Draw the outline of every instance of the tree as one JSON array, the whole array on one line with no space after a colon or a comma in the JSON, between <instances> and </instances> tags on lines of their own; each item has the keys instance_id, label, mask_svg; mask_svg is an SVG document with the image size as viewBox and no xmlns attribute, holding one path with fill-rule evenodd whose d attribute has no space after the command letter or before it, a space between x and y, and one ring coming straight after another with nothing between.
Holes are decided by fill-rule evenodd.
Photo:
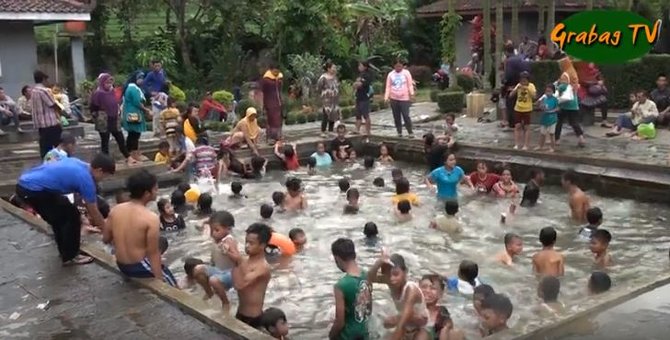
<instances>
[{"instance_id":1,"label":"tree","mask_svg":"<svg viewBox=\"0 0 670 340\"><path fill-rule=\"evenodd\" d=\"M546 5L546 0L536 0L536 4L538 9L538 31L541 35L546 29L545 25Z\"/></svg>"},{"instance_id":2,"label":"tree","mask_svg":"<svg viewBox=\"0 0 670 340\"><path fill-rule=\"evenodd\" d=\"M455 12L455 0L449 0L448 5L448 11L443 15L441 23L441 41L443 56L443 62L449 64L449 73L452 78L449 83L451 89L458 85L455 80L456 76L455 68L456 56L456 34L461 22L461 17Z\"/></svg>"},{"instance_id":3,"label":"tree","mask_svg":"<svg viewBox=\"0 0 670 340\"><path fill-rule=\"evenodd\" d=\"M554 44L550 43L551 41L550 37L551 31L555 26L555 6L556 0L548 0L547 24L547 28L545 31L545 35L548 43L547 46L547 50L550 56L553 55L554 49Z\"/></svg>"},{"instance_id":4,"label":"tree","mask_svg":"<svg viewBox=\"0 0 670 340\"><path fill-rule=\"evenodd\" d=\"M504 13L503 10L504 0L496 0L496 25L497 29L496 34L495 62L496 66L495 71L496 77L495 86L497 87L501 85L501 82L499 69L502 65L503 41L504 28L503 24L503 17Z\"/></svg>"},{"instance_id":5,"label":"tree","mask_svg":"<svg viewBox=\"0 0 670 340\"><path fill-rule=\"evenodd\" d=\"M177 39L179 44L183 66L186 68L192 68L193 64L190 56L189 33L188 25L192 22L197 22L208 10L211 4L210 1L204 0L162 0L175 15L177 32ZM194 12L188 11L198 7Z\"/></svg>"},{"instance_id":6,"label":"tree","mask_svg":"<svg viewBox=\"0 0 670 340\"><path fill-rule=\"evenodd\" d=\"M517 44L520 42L519 35L519 0L511 0L511 14L512 18L511 25L511 38L514 43Z\"/></svg>"}]
</instances>

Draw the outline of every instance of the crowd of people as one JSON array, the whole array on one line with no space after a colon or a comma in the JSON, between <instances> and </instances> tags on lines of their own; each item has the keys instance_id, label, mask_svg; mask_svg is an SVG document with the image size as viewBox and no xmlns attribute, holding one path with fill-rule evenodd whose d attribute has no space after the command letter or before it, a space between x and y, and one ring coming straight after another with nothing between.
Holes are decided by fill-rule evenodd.
<instances>
[{"instance_id":1,"label":"crowd of people","mask_svg":"<svg viewBox=\"0 0 670 340\"><path fill-rule=\"evenodd\" d=\"M243 253L232 234L236 219L230 212L212 207L213 196L221 194L216 190L201 193L198 187L185 183L178 186L169 197L157 200L155 213L147 206L158 198L158 182L156 176L144 170L137 170L127 178L125 192L119 194L114 208L97 194L97 182L115 173L115 162L107 155L100 153L88 164L73 157L75 140L65 134L44 164L24 172L19 178L13 203L41 217L52 226L63 265L89 264L93 259L79 252L80 233L97 232L102 234L102 241L110 244L120 271L129 277L158 279L180 289L198 284L204 290L206 299L218 296L226 313L230 308L229 291L234 289L238 296L237 319L282 340L289 333L288 318L280 308L264 308L264 297L278 257L292 256L307 247L307 231L296 228L284 235L274 231L267 222L274 212L303 211L310 208L300 177L290 175L285 183L286 191L270 193L274 205L261 204L258 222L247 227ZM479 279L478 263L467 260L462 261L455 276L429 273L416 282L411 280L404 257L381 248L379 258L370 268L364 269L357 263L355 243L349 238L339 238L332 243L332 252L336 266L345 273L334 285L335 318L328 337L332 339L367 339L372 330L367 327L372 311L372 292L374 283L387 285L398 313L387 317L383 323L394 339L463 339L463 329L452 321L447 307L441 303L444 292L471 297L482 337L505 330L514 307L510 299ZM491 173L486 162L478 162L476 171L468 175L459 167L450 142L454 135L446 131L440 135L426 134L424 138L426 159L430 170L425 177L426 183L444 207L444 213L436 215L428 227L454 238L465 229L457 217L459 185L463 184L470 188L471 195L492 195L509 201L509 209L501 213L501 223L505 223L516 214L517 208L536 209L544 176L542 170L532 169L531 181L522 189L514 182L509 168ZM571 217L577 223L589 223L575 234L589 243L595 264L604 270L613 262L607 248L613 235L599 227L604 216L599 208L590 206L590 198L576 185L577 173L568 170L563 176L562 183L568 194ZM215 164L210 168L204 166L192 175L214 177L217 183L225 178L230 180L231 200L243 199L243 182L235 178L259 179L264 176L266 160L256 155L249 166L240 163L230 149L215 150L200 139L195 152L196 164ZM557 230L547 226L538 232L543 249L532 257L532 269L538 276L538 293L542 310L560 313L563 306L559 303L560 277L564 275L565 257L554 247L557 237ZM386 145L380 145L378 155L358 158L354 145L346 136L346 127L338 124L336 137L328 143L319 142L306 164L308 176L336 163L349 164L372 170L378 162L391 165L395 162ZM212 239L211 259L184 258L185 279L181 282L163 265L162 256L169 246L163 234L186 229L185 216L199 221L197 229ZM395 194L391 199L395 217L400 223L413 220L412 208L421 204L401 169L395 167L391 173ZM492 258L505 266L514 266L523 251L521 236L509 232L503 239L504 249ZM338 181L339 191L344 195L343 214L358 214L362 187L356 188L345 178ZM275 145L274 154L288 172L306 165L298 162L296 146L279 139ZM610 289L612 279L603 271L595 271L589 279L589 291L595 295ZM367 243L374 244L383 230L371 221L362 228ZM383 177L372 180L372 186L385 186ZM450 116L450 129L458 129Z\"/></svg>"}]
</instances>

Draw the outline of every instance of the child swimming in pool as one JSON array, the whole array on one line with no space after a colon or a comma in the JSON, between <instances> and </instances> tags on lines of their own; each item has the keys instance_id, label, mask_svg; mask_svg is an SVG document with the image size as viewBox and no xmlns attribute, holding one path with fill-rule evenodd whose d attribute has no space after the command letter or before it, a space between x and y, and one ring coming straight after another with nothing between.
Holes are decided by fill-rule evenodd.
<instances>
[{"instance_id":1,"label":"child swimming in pool","mask_svg":"<svg viewBox=\"0 0 670 340\"><path fill-rule=\"evenodd\" d=\"M513 306L509 298L502 294L494 294L486 298L482 303L482 310L481 312L483 324L488 334L481 334L485 337L501 332L508 329L507 322L511 316L513 311Z\"/></svg>"},{"instance_id":2,"label":"child swimming in pool","mask_svg":"<svg viewBox=\"0 0 670 340\"><path fill-rule=\"evenodd\" d=\"M294 171L300 168L296 146L293 144L284 143L281 139L275 143L274 149L274 153L282 162L284 169L288 171Z\"/></svg>"},{"instance_id":3,"label":"child swimming in pool","mask_svg":"<svg viewBox=\"0 0 670 340\"><path fill-rule=\"evenodd\" d=\"M462 227L460 222L456 216L459 210L459 203L455 200L447 200L445 203L445 211L446 215L442 215L437 217L431 221L429 227L435 229L446 232L449 234L457 234L462 232Z\"/></svg>"},{"instance_id":4,"label":"child swimming in pool","mask_svg":"<svg viewBox=\"0 0 670 340\"><path fill-rule=\"evenodd\" d=\"M287 336L289 332L289 328L286 316L284 312L280 309L272 307L264 310L261 320L262 328L263 332L267 334L276 339L287 340Z\"/></svg>"},{"instance_id":5,"label":"child swimming in pool","mask_svg":"<svg viewBox=\"0 0 670 340\"><path fill-rule=\"evenodd\" d=\"M195 258L189 257L184 259L184 264L183 268L186 275L179 283L179 286L183 288L189 288L193 286L196 282L194 271L196 266L204 264L202 260Z\"/></svg>"},{"instance_id":6,"label":"child swimming in pool","mask_svg":"<svg viewBox=\"0 0 670 340\"><path fill-rule=\"evenodd\" d=\"M517 185L512 179L511 171L508 169L504 169L501 175L500 179L497 183L493 185L492 190L498 198L514 198L518 195L519 191Z\"/></svg>"},{"instance_id":7,"label":"child swimming in pool","mask_svg":"<svg viewBox=\"0 0 670 340\"><path fill-rule=\"evenodd\" d=\"M307 160L307 172L309 176L316 174L316 170L317 162L316 158L312 157L309 157Z\"/></svg>"},{"instance_id":8,"label":"child swimming in pool","mask_svg":"<svg viewBox=\"0 0 670 340\"><path fill-rule=\"evenodd\" d=\"M544 276L540 281L538 285L537 291L538 297L543 301L538 311L541 313L545 312L549 312L554 315L558 315L560 313L564 310L564 306L558 301L558 297L560 290L560 281L557 277L553 276Z\"/></svg>"},{"instance_id":9,"label":"child swimming in pool","mask_svg":"<svg viewBox=\"0 0 670 340\"><path fill-rule=\"evenodd\" d=\"M348 179L347 178L343 178L339 180L338 181L338 186L340 190L340 193L346 193L350 188L350 183Z\"/></svg>"},{"instance_id":10,"label":"child swimming in pool","mask_svg":"<svg viewBox=\"0 0 670 340\"><path fill-rule=\"evenodd\" d=\"M306 235L303 229L299 228L294 228L290 230L288 235L291 240L295 246L297 252L299 252L303 251L307 241Z\"/></svg>"},{"instance_id":11,"label":"child swimming in pool","mask_svg":"<svg viewBox=\"0 0 670 340\"><path fill-rule=\"evenodd\" d=\"M186 227L183 217L176 213L172 205L166 198L161 198L157 203L157 208L159 213L160 225L160 230L162 231L169 232L181 230L185 229Z\"/></svg>"},{"instance_id":12,"label":"child swimming in pool","mask_svg":"<svg viewBox=\"0 0 670 340\"><path fill-rule=\"evenodd\" d=\"M391 197L393 204L396 204L403 200L409 201L411 205L415 206L419 206L419 201L418 196L414 193L410 192L410 184L407 178L402 177L395 180L395 195Z\"/></svg>"},{"instance_id":13,"label":"child swimming in pool","mask_svg":"<svg viewBox=\"0 0 670 340\"><path fill-rule=\"evenodd\" d=\"M495 261L508 266L512 266L516 256L520 255L523 249L523 245L521 237L519 235L512 233L507 233L504 237L504 247L506 248L495 256Z\"/></svg>"},{"instance_id":14,"label":"child swimming in pool","mask_svg":"<svg viewBox=\"0 0 670 340\"><path fill-rule=\"evenodd\" d=\"M393 183L395 184L395 182L401 178L405 178L404 177L402 170L398 168L394 168L393 170L392 168L391 174Z\"/></svg>"},{"instance_id":15,"label":"child swimming in pool","mask_svg":"<svg viewBox=\"0 0 670 340\"><path fill-rule=\"evenodd\" d=\"M230 199L237 199L246 198L246 196L240 193L242 192L243 187L242 183L237 181L233 181L232 183L231 181L231 189L232 195L229 196Z\"/></svg>"},{"instance_id":16,"label":"child swimming in pool","mask_svg":"<svg viewBox=\"0 0 670 340\"><path fill-rule=\"evenodd\" d=\"M373 169L375 165L375 160L374 158L370 156L365 156L364 159L363 164L365 169L368 170Z\"/></svg>"},{"instance_id":17,"label":"child swimming in pool","mask_svg":"<svg viewBox=\"0 0 670 340\"><path fill-rule=\"evenodd\" d=\"M389 152L389 148L386 144L382 143L379 150L380 155L378 159L379 162L389 164L387 163L391 163L394 161Z\"/></svg>"},{"instance_id":18,"label":"child swimming in pool","mask_svg":"<svg viewBox=\"0 0 670 340\"><path fill-rule=\"evenodd\" d=\"M385 187L385 183L383 178L381 177L376 177L373 181L373 185L376 187L382 188Z\"/></svg>"},{"instance_id":19,"label":"child swimming in pool","mask_svg":"<svg viewBox=\"0 0 670 340\"><path fill-rule=\"evenodd\" d=\"M272 200L276 208L277 207L279 211L280 212L284 211L285 195L284 193L279 191L275 191L272 195Z\"/></svg>"},{"instance_id":20,"label":"child swimming in pool","mask_svg":"<svg viewBox=\"0 0 670 340\"><path fill-rule=\"evenodd\" d=\"M593 234L598 228L602 223L603 219L603 215L601 209L597 207L593 207L587 210L586 217L588 223L589 224L579 230L579 238L586 241L590 241Z\"/></svg>"},{"instance_id":21,"label":"child swimming in pool","mask_svg":"<svg viewBox=\"0 0 670 340\"><path fill-rule=\"evenodd\" d=\"M464 335L461 330L455 329L448 310L446 306L438 305L444 293L444 282L439 275L432 274L422 276L419 285L423 295L428 313L428 321L425 328L429 334L428 339L447 339L449 340L464 339Z\"/></svg>"},{"instance_id":22,"label":"child swimming in pool","mask_svg":"<svg viewBox=\"0 0 670 340\"><path fill-rule=\"evenodd\" d=\"M363 232L363 233L365 237L365 244L368 246L376 246L379 240L378 235L379 234L377 225L373 222L368 222L364 225Z\"/></svg>"},{"instance_id":23,"label":"child swimming in pool","mask_svg":"<svg viewBox=\"0 0 670 340\"><path fill-rule=\"evenodd\" d=\"M272 206L268 204L262 204L260 207L260 215L263 220L267 220L271 219L274 210Z\"/></svg>"},{"instance_id":24,"label":"child swimming in pool","mask_svg":"<svg viewBox=\"0 0 670 340\"><path fill-rule=\"evenodd\" d=\"M453 292L465 295L470 295L474 293L474 289L481 284L480 280L478 278L478 265L474 261L464 260L459 264L458 277L452 277L447 279L447 291Z\"/></svg>"},{"instance_id":25,"label":"child swimming in pool","mask_svg":"<svg viewBox=\"0 0 670 340\"><path fill-rule=\"evenodd\" d=\"M230 308L227 296L227 291L234 286L231 271L240 260L241 258L237 243L232 234L232 229L235 224L235 218L228 212L223 210L214 213L209 219L210 233L213 242L211 256L213 265L199 265L194 268L194 273L196 280L204 289L206 294L204 298L208 299L212 297L214 293L221 299L223 309L227 312Z\"/></svg>"},{"instance_id":26,"label":"child swimming in pool","mask_svg":"<svg viewBox=\"0 0 670 340\"><path fill-rule=\"evenodd\" d=\"M285 183L287 190L285 197L284 204L285 209L290 211L294 211L303 210L307 208L307 200L302 190L302 183L300 179L296 177L290 177Z\"/></svg>"},{"instance_id":27,"label":"child swimming in pool","mask_svg":"<svg viewBox=\"0 0 670 340\"><path fill-rule=\"evenodd\" d=\"M602 229L597 229L592 235L590 242L590 250L594 255L594 261L596 266L601 268L605 268L611 265L612 261L612 258L608 251L608 246L611 241L612 237L609 231Z\"/></svg>"},{"instance_id":28,"label":"child swimming in pool","mask_svg":"<svg viewBox=\"0 0 670 340\"><path fill-rule=\"evenodd\" d=\"M198 197L197 206L197 210L196 214L197 218L202 218L200 219L208 218L212 215L213 211L212 207L213 201L212 196L208 193L203 193Z\"/></svg>"},{"instance_id":29,"label":"child swimming in pool","mask_svg":"<svg viewBox=\"0 0 670 340\"><path fill-rule=\"evenodd\" d=\"M553 248L557 238L557 234L555 229L551 227L545 227L540 232L539 239L543 247L541 251L533 255L532 260L533 268L533 272L540 275L547 275L559 277L564 275L564 256Z\"/></svg>"},{"instance_id":30,"label":"child swimming in pool","mask_svg":"<svg viewBox=\"0 0 670 340\"><path fill-rule=\"evenodd\" d=\"M347 202L343 210L344 214L357 214L359 211L359 201L360 195L359 191L355 188L352 188L347 191L346 196Z\"/></svg>"},{"instance_id":31,"label":"child swimming in pool","mask_svg":"<svg viewBox=\"0 0 670 340\"><path fill-rule=\"evenodd\" d=\"M588 287L589 294L593 295L597 295L605 292L610 290L612 284L610 276L606 273L598 271L592 273L589 279L587 289Z\"/></svg>"},{"instance_id":32,"label":"child swimming in pool","mask_svg":"<svg viewBox=\"0 0 670 340\"><path fill-rule=\"evenodd\" d=\"M396 206L395 213L397 221L401 223L409 221L413 218L413 216L411 212L411 205L409 201L407 200L403 200L398 202Z\"/></svg>"},{"instance_id":33,"label":"child swimming in pool","mask_svg":"<svg viewBox=\"0 0 670 340\"><path fill-rule=\"evenodd\" d=\"M386 251L382 250L381 256L373 265L368 273L368 281L374 283L382 283L388 286L398 314L386 317L383 323L385 328L389 329L395 328L392 337L395 339L407 338L412 339L423 339L427 336L425 328L428 321L428 313L423 294L419 286L416 282L409 281L407 273L408 269L402 256L398 254L388 255ZM408 304L412 308L405 308Z\"/></svg>"}]
</instances>

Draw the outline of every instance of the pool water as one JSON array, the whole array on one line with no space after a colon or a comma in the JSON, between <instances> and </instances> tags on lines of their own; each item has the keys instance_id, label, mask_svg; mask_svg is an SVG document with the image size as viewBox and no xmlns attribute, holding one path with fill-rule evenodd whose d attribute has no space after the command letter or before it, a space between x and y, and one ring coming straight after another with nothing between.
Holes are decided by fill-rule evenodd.
<instances>
[{"instance_id":1,"label":"pool water","mask_svg":"<svg viewBox=\"0 0 670 340\"><path fill-rule=\"evenodd\" d=\"M551 226L558 230L557 248L566 256L565 276L561 280L560 300L566 307L566 314L578 311L586 294L586 282L593 268L592 256L588 249L588 243L577 238L578 226L570 222L566 194L558 187L543 187L539 206L529 209L521 208L502 225L499 216L509 205L509 201L473 195L467 187L460 188L460 219L465 230L459 240L452 240L445 234L428 228L430 220L443 211L423 182L424 167L402 163L397 163L424 204L413 209L414 220L401 224L396 222L392 213L391 197L393 193L390 166L379 165L369 172L357 166L329 169L312 176L300 172L292 174L302 179L309 206L305 212L276 214L268 223L278 232L286 234L292 228L304 228L308 239L307 248L274 271L265 300L265 308L275 305L286 312L291 328L290 335L302 339L325 339L334 315L333 285L342 274L333 261L329 245L339 237L350 237L356 244L359 264L365 269L377 259L382 246L405 257L411 278L415 280L433 271L455 277L460 261L467 259L478 262L481 281L492 285L495 290L509 296L515 308L509 326L523 330L553 321L537 312L538 300L536 292L537 280L532 272L531 256L540 249L538 235L541 228ZM614 235L610 248L615 264L609 269L614 289L634 279L643 278L667 270L667 249L670 242L670 233L665 226L670 214L665 206L595 196L591 193L593 206L600 206L604 213L603 226ZM262 203L271 203L271 192L284 190L282 184L289 174L281 172L270 172L259 182L244 182L245 199L231 201L229 183L221 183L221 194L215 197L214 208L229 210L237 219L234 234L242 250L246 226L260 220L259 208ZM190 220L187 230L170 236L170 247L166 254L167 264L179 276L183 276L183 257L190 256L209 261L211 239L195 228L196 221ZM470 298L446 294L441 301L449 308L456 327L477 338L477 322ZM507 268L491 261L492 257L503 248L503 236L507 231L522 235L525 249L513 268ZM381 325L382 318L396 312L386 286L375 285L372 330L376 334L385 334ZM342 215L345 197L339 191L337 180L343 177L351 178L351 185L361 192L361 208L359 215ZM380 246L365 245L362 229L368 220L378 224L381 238ZM371 180L380 176L385 179L386 188L373 187ZM220 301L215 297L208 302L213 309L220 309ZM228 293L233 304L237 304L237 295L232 291ZM203 295L201 288L192 288L192 294Z\"/></svg>"}]
</instances>

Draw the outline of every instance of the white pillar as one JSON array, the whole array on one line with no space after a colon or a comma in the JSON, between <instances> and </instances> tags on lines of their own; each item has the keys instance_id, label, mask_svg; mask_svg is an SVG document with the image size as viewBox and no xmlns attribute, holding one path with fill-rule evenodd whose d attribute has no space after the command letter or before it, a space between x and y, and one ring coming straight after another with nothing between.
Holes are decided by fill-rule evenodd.
<instances>
[{"instance_id":1,"label":"white pillar","mask_svg":"<svg viewBox=\"0 0 670 340\"><path fill-rule=\"evenodd\" d=\"M71 52L72 60L72 65L75 89L75 94L77 94L78 88L81 83L86 79L86 64L84 56L84 44L83 37L77 36L71 36L70 39Z\"/></svg>"}]
</instances>

